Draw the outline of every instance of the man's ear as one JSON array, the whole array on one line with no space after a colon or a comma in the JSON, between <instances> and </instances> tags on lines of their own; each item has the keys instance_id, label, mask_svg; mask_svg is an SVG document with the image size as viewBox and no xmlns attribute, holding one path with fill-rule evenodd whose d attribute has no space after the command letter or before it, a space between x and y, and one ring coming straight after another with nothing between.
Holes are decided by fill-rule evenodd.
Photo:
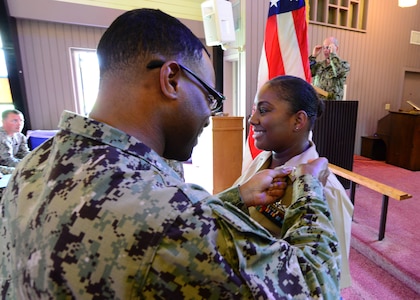
<instances>
[{"instance_id":1,"label":"man's ear","mask_svg":"<svg viewBox=\"0 0 420 300\"><path fill-rule=\"evenodd\" d=\"M169 61L164 64L161 69L160 76L160 81L162 93L169 99L175 99L178 97L179 89L179 82L182 71L180 67L177 63L173 61Z\"/></svg>"}]
</instances>

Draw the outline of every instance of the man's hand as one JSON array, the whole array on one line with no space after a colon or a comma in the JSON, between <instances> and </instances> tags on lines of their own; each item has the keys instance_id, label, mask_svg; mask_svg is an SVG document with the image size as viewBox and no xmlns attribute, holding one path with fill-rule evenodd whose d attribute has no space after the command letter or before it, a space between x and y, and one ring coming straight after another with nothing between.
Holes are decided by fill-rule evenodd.
<instances>
[{"instance_id":1,"label":"man's hand","mask_svg":"<svg viewBox=\"0 0 420 300\"><path fill-rule=\"evenodd\" d=\"M320 181L325 187L327 180L327 179L330 173L328 166L328 161L325 157L320 157L305 164L301 164L296 167L295 176L297 178L302 175L307 174L311 175L316 178L320 180Z\"/></svg>"},{"instance_id":2,"label":"man's hand","mask_svg":"<svg viewBox=\"0 0 420 300\"><path fill-rule=\"evenodd\" d=\"M292 168L287 167L283 168L269 169L263 170L257 173L246 182L243 185L239 186L241 197L246 206L266 205L274 202L283 196L285 192L287 185L286 181L288 176L291 172Z\"/></svg>"},{"instance_id":3,"label":"man's hand","mask_svg":"<svg viewBox=\"0 0 420 300\"><path fill-rule=\"evenodd\" d=\"M330 52L331 53L332 53L336 54L337 50L337 49L336 45L332 43L332 44L329 45L328 48Z\"/></svg>"},{"instance_id":4,"label":"man's hand","mask_svg":"<svg viewBox=\"0 0 420 300\"><path fill-rule=\"evenodd\" d=\"M320 53L323 47L322 45L317 45L313 48L312 55L312 56L317 57Z\"/></svg>"}]
</instances>

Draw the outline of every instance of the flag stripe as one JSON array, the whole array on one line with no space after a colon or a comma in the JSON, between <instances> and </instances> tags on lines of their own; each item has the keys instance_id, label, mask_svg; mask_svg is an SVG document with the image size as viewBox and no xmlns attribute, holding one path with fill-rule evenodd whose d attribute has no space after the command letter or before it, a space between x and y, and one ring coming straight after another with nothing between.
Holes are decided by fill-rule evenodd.
<instances>
[{"instance_id":1,"label":"flag stripe","mask_svg":"<svg viewBox=\"0 0 420 300\"><path fill-rule=\"evenodd\" d=\"M303 68L303 73L299 76L302 78L307 80L305 81L311 82L311 76L310 65L308 60L309 54L309 47L307 30L308 26L307 16L305 11L305 7L298 10L292 12L294 21L294 26L296 35L298 42L298 48L300 51L301 57L301 61Z\"/></svg>"},{"instance_id":2,"label":"flag stripe","mask_svg":"<svg viewBox=\"0 0 420 300\"><path fill-rule=\"evenodd\" d=\"M277 29L282 27L277 27L277 21L276 14L268 18L266 27L265 36L265 42L266 62L268 65L268 73L262 74L265 78L265 82L270 78L272 78L278 74L285 74L285 70L284 68L282 54L279 43L278 36L281 32Z\"/></svg>"},{"instance_id":3,"label":"flag stripe","mask_svg":"<svg viewBox=\"0 0 420 300\"><path fill-rule=\"evenodd\" d=\"M284 72L281 73L277 72L268 78L270 79L278 75L286 74L300 77L304 72L303 67L301 63L301 56L300 51L296 51L299 49L299 45L294 27L294 21L293 14L289 12L277 16L277 28L284 28L278 31L279 33L278 38L278 42L281 48L281 53L283 58Z\"/></svg>"}]
</instances>

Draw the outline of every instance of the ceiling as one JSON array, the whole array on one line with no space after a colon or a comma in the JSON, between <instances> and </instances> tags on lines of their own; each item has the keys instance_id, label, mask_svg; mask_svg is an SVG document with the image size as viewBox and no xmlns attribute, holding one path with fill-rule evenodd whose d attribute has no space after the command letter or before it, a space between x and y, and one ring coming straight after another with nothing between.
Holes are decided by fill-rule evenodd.
<instances>
[{"instance_id":1,"label":"ceiling","mask_svg":"<svg viewBox=\"0 0 420 300\"><path fill-rule=\"evenodd\" d=\"M56 1L67 2L77 4L87 5L101 7L123 10L125 11L137 8L150 8L159 9L177 18L198 21L202 21L201 8L201 3L206 0L54 0Z\"/></svg>"}]
</instances>

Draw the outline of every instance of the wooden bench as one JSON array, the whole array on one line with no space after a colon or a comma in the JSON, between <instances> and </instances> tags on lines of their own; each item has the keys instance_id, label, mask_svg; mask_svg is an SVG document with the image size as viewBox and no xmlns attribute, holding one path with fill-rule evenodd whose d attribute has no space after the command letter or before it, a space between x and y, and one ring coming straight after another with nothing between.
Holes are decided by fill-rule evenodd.
<instances>
[{"instance_id":1,"label":"wooden bench","mask_svg":"<svg viewBox=\"0 0 420 300\"><path fill-rule=\"evenodd\" d=\"M412 198L412 195L379 182L369 178L329 163L329 168L331 172L338 176L342 177L350 181L350 199L354 206L354 201L356 188L356 184L358 184L380 193L383 195L381 215L380 221L378 241L384 239L387 216L389 197L399 201L407 199Z\"/></svg>"}]
</instances>

